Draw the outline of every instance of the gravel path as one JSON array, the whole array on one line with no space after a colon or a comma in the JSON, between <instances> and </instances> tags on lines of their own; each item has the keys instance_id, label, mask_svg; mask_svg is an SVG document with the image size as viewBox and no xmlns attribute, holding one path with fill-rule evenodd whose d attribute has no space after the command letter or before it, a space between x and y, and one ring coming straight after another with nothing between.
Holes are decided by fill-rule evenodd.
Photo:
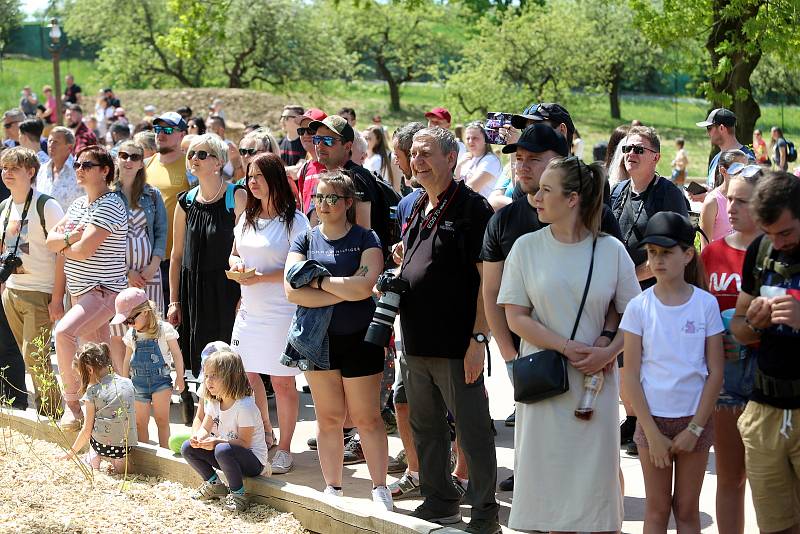
<instances>
[{"instance_id":1,"label":"gravel path","mask_svg":"<svg viewBox=\"0 0 800 534\"><path fill-rule=\"evenodd\" d=\"M6 429L4 439L0 438L0 513L0 533L65 533L74 534L105 533L160 533L175 532L210 533L214 532L303 534L307 533L291 513L281 513L265 505L256 504L243 514L232 514L224 510L218 502L206 504L189 499L191 488L161 478L129 475L128 480L102 472L94 472L93 480L89 481L74 462L57 460L63 453L58 446L16 433L9 434Z\"/></svg>"}]
</instances>

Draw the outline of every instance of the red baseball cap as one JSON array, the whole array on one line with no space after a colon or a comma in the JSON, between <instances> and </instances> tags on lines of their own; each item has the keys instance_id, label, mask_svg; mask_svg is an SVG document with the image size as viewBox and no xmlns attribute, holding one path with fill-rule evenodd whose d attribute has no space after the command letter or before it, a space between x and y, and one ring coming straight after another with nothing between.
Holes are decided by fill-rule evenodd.
<instances>
[{"instance_id":1,"label":"red baseball cap","mask_svg":"<svg viewBox=\"0 0 800 534\"><path fill-rule=\"evenodd\" d=\"M327 118L327 114L321 110L317 108L309 108L301 117L300 124L302 124L303 120L308 119L311 121L322 121Z\"/></svg>"},{"instance_id":2,"label":"red baseball cap","mask_svg":"<svg viewBox=\"0 0 800 534\"><path fill-rule=\"evenodd\" d=\"M447 109L442 107L437 107L426 113L425 116L427 119L432 117L437 118L444 120L448 122L452 122L451 115Z\"/></svg>"}]
</instances>

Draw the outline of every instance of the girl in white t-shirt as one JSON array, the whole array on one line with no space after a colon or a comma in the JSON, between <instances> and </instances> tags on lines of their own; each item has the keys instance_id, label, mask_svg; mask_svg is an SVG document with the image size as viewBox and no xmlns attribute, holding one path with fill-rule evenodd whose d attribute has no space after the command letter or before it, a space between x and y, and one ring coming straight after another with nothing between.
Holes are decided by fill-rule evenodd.
<instances>
[{"instance_id":1,"label":"girl in white t-shirt","mask_svg":"<svg viewBox=\"0 0 800 534\"><path fill-rule=\"evenodd\" d=\"M149 300L145 291L139 288L127 288L118 294L115 300L116 313L110 324L124 324L129 327L122 339L126 349L122 370L122 376L130 376L135 389L137 434L140 440L145 443L149 438L148 428L151 410L157 426L159 446L168 448L170 435L169 416L170 401L173 388L171 373L171 363L175 365L176 375L175 385L180 392L185 388L183 358L177 341L178 334L172 325L160 319L156 311L155 304Z\"/></svg>"},{"instance_id":2,"label":"girl in white t-shirt","mask_svg":"<svg viewBox=\"0 0 800 534\"><path fill-rule=\"evenodd\" d=\"M198 500L225 498L224 507L230 511L245 511L249 504L244 492L243 476L271 475L271 469L261 415L252 395L252 390L240 357L232 351L218 351L211 355L203 365L205 396L205 416L201 427L182 445L181 452L186 461L205 481L193 494L192 498ZM229 485L230 491L220 480L215 469L222 470Z\"/></svg>"},{"instance_id":3,"label":"girl in white t-shirt","mask_svg":"<svg viewBox=\"0 0 800 534\"><path fill-rule=\"evenodd\" d=\"M465 132L466 144L469 152L458 164L455 171L456 180L462 180L476 192L488 199L502 171L502 165L499 158L495 155L483 126L479 121L467 125Z\"/></svg>"},{"instance_id":4,"label":"girl in white t-shirt","mask_svg":"<svg viewBox=\"0 0 800 534\"><path fill-rule=\"evenodd\" d=\"M649 220L641 245L647 247L648 263L658 283L633 299L626 308L620 327L624 331L625 387L638 418L634 439L638 447L646 491L645 532L666 532L670 512L674 513L678 531L700 532L699 497L713 435L711 416L722 386L724 362L722 336L724 330L716 298L705 291L699 256L694 246L695 231L686 217L672 212L660 212Z\"/></svg>"}]
</instances>

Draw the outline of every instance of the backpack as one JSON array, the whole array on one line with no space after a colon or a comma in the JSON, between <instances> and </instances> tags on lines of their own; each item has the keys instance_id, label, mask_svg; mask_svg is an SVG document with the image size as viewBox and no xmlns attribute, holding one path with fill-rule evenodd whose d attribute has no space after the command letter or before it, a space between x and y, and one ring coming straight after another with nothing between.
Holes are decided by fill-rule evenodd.
<instances>
[{"instance_id":1,"label":"backpack","mask_svg":"<svg viewBox=\"0 0 800 534\"><path fill-rule=\"evenodd\" d=\"M754 294L758 295L767 271L773 272L785 280L789 280L800 272L800 263L792 264L788 264L776 260L772 258L774 250L771 240L765 235L761 239L753 271L753 275L755 280L754 290Z\"/></svg>"},{"instance_id":2,"label":"backpack","mask_svg":"<svg viewBox=\"0 0 800 534\"><path fill-rule=\"evenodd\" d=\"M797 160L797 151L795 147L794 143L788 140L784 140L786 141L786 145L787 161L789 162L793 162Z\"/></svg>"},{"instance_id":3,"label":"backpack","mask_svg":"<svg viewBox=\"0 0 800 534\"><path fill-rule=\"evenodd\" d=\"M226 210L230 212L234 211L235 203L235 192L240 186L229 182L226 187L225 200ZM189 190L185 197L188 205L192 204L199 191L199 185Z\"/></svg>"},{"instance_id":4,"label":"backpack","mask_svg":"<svg viewBox=\"0 0 800 534\"><path fill-rule=\"evenodd\" d=\"M46 239L48 235L48 231L46 227L45 217L44 212L44 208L47 201L52 199L53 197L40 193L40 195L37 199L36 204L36 209L38 213L40 222L45 238ZM7 208L8 204L11 200L11 196L0 203L0 214L4 212Z\"/></svg>"},{"instance_id":5,"label":"backpack","mask_svg":"<svg viewBox=\"0 0 800 534\"><path fill-rule=\"evenodd\" d=\"M379 200L382 204L381 212L385 213L385 217L388 222L388 235L389 241L386 246L390 248L393 244L398 242L401 238L400 222L396 215L396 208L402 197L374 171L372 171L380 196Z\"/></svg>"}]
</instances>

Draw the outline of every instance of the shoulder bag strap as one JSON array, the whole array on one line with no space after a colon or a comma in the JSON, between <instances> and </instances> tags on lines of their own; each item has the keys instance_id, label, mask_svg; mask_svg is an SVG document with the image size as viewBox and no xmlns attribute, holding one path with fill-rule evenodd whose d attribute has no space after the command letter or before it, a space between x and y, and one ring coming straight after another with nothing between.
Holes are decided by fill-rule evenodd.
<instances>
[{"instance_id":1,"label":"shoulder bag strap","mask_svg":"<svg viewBox=\"0 0 800 534\"><path fill-rule=\"evenodd\" d=\"M592 246L592 251L590 265L588 274L583 294L578 313L571 335L570 340L574 340L587 297L592 277L596 243L597 239L595 236Z\"/></svg>"}]
</instances>

